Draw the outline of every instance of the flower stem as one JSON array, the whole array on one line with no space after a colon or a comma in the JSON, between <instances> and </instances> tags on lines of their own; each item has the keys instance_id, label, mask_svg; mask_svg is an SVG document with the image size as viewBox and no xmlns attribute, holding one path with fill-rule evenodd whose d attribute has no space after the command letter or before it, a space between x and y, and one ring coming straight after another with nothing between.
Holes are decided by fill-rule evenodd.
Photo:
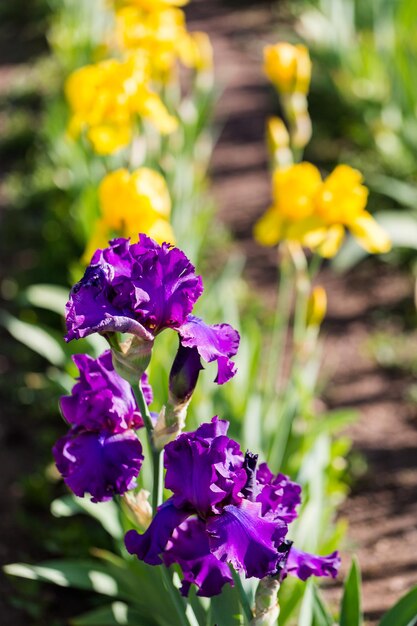
<instances>
[{"instance_id":1,"label":"flower stem","mask_svg":"<svg viewBox=\"0 0 417 626\"><path fill-rule=\"evenodd\" d=\"M293 290L293 270L291 261L286 254L280 265L280 273L272 334L268 354L264 391L268 401L275 396L277 387L279 387L278 382L281 376L289 321L291 309L291 302Z\"/></svg>"},{"instance_id":2,"label":"flower stem","mask_svg":"<svg viewBox=\"0 0 417 626\"><path fill-rule=\"evenodd\" d=\"M162 451L157 449L155 446L153 438L153 432L154 428L148 407L139 381L137 388L134 386L134 392L138 405L140 411L145 424L148 438L149 446L152 455L153 469L152 508L154 515L163 498L163 456Z\"/></svg>"},{"instance_id":3,"label":"flower stem","mask_svg":"<svg viewBox=\"0 0 417 626\"><path fill-rule=\"evenodd\" d=\"M180 620L182 626L190 626L190 623L187 617L185 604L173 582L171 575L168 569L164 565L159 569L161 570L163 579L167 589L169 595L174 605Z\"/></svg>"},{"instance_id":4,"label":"flower stem","mask_svg":"<svg viewBox=\"0 0 417 626\"><path fill-rule=\"evenodd\" d=\"M252 620L253 616L252 610L246 593L243 586L239 573L231 566L230 567L231 571L234 582L239 595L240 603L242 607L245 618L248 624L250 624Z\"/></svg>"}]
</instances>

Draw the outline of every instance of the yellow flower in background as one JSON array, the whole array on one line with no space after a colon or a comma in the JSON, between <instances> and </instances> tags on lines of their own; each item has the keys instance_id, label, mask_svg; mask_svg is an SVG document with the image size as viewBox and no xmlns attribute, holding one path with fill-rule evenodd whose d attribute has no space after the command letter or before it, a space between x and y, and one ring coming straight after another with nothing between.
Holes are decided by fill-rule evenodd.
<instances>
[{"instance_id":1,"label":"yellow flower in background","mask_svg":"<svg viewBox=\"0 0 417 626\"><path fill-rule=\"evenodd\" d=\"M146 167L142 167L131 173L125 169L119 169L108 174L102 181L99 188L99 195L101 216L96 225L91 239L88 244L84 257L87 261L97 248L107 245L108 240L115 236L129 237L135 242L139 232L144 232L160 243L166 242L175 243L173 231L169 221L171 210L171 201L165 179L157 172Z\"/></svg>"},{"instance_id":2,"label":"yellow flower in background","mask_svg":"<svg viewBox=\"0 0 417 626\"><path fill-rule=\"evenodd\" d=\"M188 4L189 0L116 0L115 4L118 5L133 6L148 10L150 11L173 6L176 7L183 6Z\"/></svg>"},{"instance_id":3,"label":"yellow flower in background","mask_svg":"<svg viewBox=\"0 0 417 626\"><path fill-rule=\"evenodd\" d=\"M207 72L213 70L213 48L209 37L205 32L197 31L187 33L187 37L182 39L180 43L179 50L180 59L187 67L191 67L200 72Z\"/></svg>"},{"instance_id":4,"label":"yellow flower in background","mask_svg":"<svg viewBox=\"0 0 417 626\"><path fill-rule=\"evenodd\" d=\"M144 54L134 54L122 61L111 59L83 67L70 74L65 87L66 96L72 112L68 130L70 136L77 137L84 129L96 152L100 154L109 154L127 145L131 139L136 116L148 118L162 134L174 131L177 124L176 119L170 115L158 95L149 88L149 66Z\"/></svg>"},{"instance_id":5,"label":"yellow flower in background","mask_svg":"<svg viewBox=\"0 0 417 626\"><path fill-rule=\"evenodd\" d=\"M360 245L370 253L382 253L390 250L391 243L387 234L371 215L365 210L368 194L367 188L362 184L363 178L360 172L346 165L337 166L324 182L319 171L313 164L304 162L298 164L276 169L273 175L273 204L257 222L254 231L255 237L262 245L271 246L283 240L296 242L315 251L324 257L332 257L337 253L343 241L346 227L354 235Z\"/></svg>"},{"instance_id":6,"label":"yellow flower in background","mask_svg":"<svg viewBox=\"0 0 417 626\"><path fill-rule=\"evenodd\" d=\"M285 42L281 42L274 45L267 45L264 49L264 72L268 78L280 92L284 94L293 93L307 94L309 88L311 77L311 62L308 50L304 45L300 44L293 45Z\"/></svg>"},{"instance_id":7,"label":"yellow flower in background","mask_svg":"<svg viewBox=\"0 0 417 626\"><path fill-rule=\"evenodd\" d=\"M207 36L200 33L191 34L187 31L184 12L174 3L160 2L150 4L142 2L130 2L116 9L116 38L121 49L129 51L139 50L148 56L153 78L164 81L170 77L176 63L179 59L185 66L197 68L210 63L211 49Z\"/></svg>"}]
</instances>

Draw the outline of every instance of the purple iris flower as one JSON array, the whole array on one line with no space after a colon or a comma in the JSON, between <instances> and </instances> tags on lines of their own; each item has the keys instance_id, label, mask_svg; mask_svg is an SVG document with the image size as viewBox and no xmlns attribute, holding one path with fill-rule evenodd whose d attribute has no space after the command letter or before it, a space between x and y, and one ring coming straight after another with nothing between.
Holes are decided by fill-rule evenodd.
<instances>
[{"instance_id":1,"label":"purple iris flower","mask_svg":"<svg viewBox=\"0 0 417 626\"><path fill-rule=\"evenodd\" d=\"M53 449L56 464L68 487L78 496L82 497L87 493L91 494L93 502L97 502L109 500L116 494L122 494L135 486L135 481L143 462L142 447L134 431L130 430L112 435L102 432L79 431L74 427L67 435L58 440Z\"/></svg>"},{"instance_id":2,"label":"purple iris flower","mask_svg":"<svg viewBox=\"0 0 417 626\"><path fill-rule=\"evenodd\" d=\"M201 366L195 357L196 353L207 362L218 361L217 384L223 384L235 374L236 368L230 358L236 354L239 343L239 334L227 324L210 326L191 314L194 305L202 293L203 289L201 277L196 275L194 267L182 251L166 243L159 245L144 234L139 234L139 243L129 244L129 239L114 239L106 249L96 251L82 279L72 288L66 308L67 341L85 337L95 332L105 334L117 332L133 334L152 347L155 336L164 329L171 328L178 332L182 346L191 352L185 354L191 358L192 366L188 363L181 375L195 380Z\"/></svg>"},{"instance_id":3,"label":"purple iris flower","mask_svg":"<svg viewBox=\"0 0 417 626\"><path fill-rule=\"evenodd\" d=\"M125 541L128 551L151 565L179 563L183 572L182 594L186 595L191 584L196 584L199 595L210 596L218 594L226 582L233 583L226 566L230 564L248 577L264 578L269 575L285 576L288 572L302 577L306 575L336 575L339 561L336 553L327 557L319 557L295 551L286 539L288 524L294 517L294 508L299 501L300 487L282 475L272 476L265 464L260 467L260 481L256 475L256 456L249 454L243 455L237 443L227 436L228 422L213 418L211 423L200 426L195 432L183 434L165 447L166 487L174 493L159 509L147 531L141 535L133 529L126 534Z\"/></svg>"},{"instance_id":4,"label":"purple iris flower","mask_svg":"<svg viewBox=\"0 0 417 626\"><path fill-rule=\"evenodd\" d=\"M110 433L121 432L129 428L138 429L144 425L132 389L128 383L116 373L113 366L111 352L110 349L95 359L85 354L74 355L73 360L79 370L79 378L72 390L71 395L61 397L60 404L62 413L66 421L72 426L78 426L88 430L106 430ZM147 375L143 374L141 384L148 405L152 402L152 390L148 382Z\"/></svg>"},{"instance_id":5,"label":"purple iris flower","mask_svg":"<svg viewBox=\"0 0 417 626\"><path fill-rule=\"evenodd\" d=\"M82 338L94 332L129 332L149 341L153 341L154 336L166 328L177 328L184 322L203 290L201 277L196 275L194 267L182 251L167 244L161 246L142 233L138 243L130 245L128 239L113 239L108 248L96 251L82 279L72 288L69 301L66 306L67 340Z\"/></svg>"},{"instance_id":6,"label":"purple iris flower","mask_svg":"<svg viewBox=\"0 0 417 626\"><path fill-rule=\"evenodd\" d=\"M130 385L115 372L110 351L107 351L95 360L87 355L75 355L73 359L80 372L78 381L74 386L70 395L62 397L60 402L63 416L71 426L69 433L57 441L53 449L56 464L69 488L78 496L84 496L86 492L91 494L93 502L108 500L115 494L121 494L135 486L135 481L143 461L142 448L135 431L144 425ZM152 403L152 390L144 374L141 381L147 403Z\"/></svg>"}]
</instances>

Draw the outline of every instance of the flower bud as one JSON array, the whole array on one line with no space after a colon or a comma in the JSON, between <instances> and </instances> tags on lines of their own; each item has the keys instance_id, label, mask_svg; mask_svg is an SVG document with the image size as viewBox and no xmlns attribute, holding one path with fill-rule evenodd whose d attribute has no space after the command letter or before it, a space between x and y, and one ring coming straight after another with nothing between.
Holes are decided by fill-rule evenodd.
<instances>
[{"instance_id":1,"label":"flower bud","mask_svg":"<svg viewBox=\"0 0 417 626\"><path fill-rule=\"evenodd\" d=\"M280 168L292 165L293 161L292 153L290 147L290 139L288 131L283 121L279 118L274 116L267 119L267 143L269 152L273 162L274 167L280 167Z\"/></svg>"},{"instance_id":2,"label":"flower bud","mask_svg":"<svg viewBox=\"0 0 417 626\"><path fill-rule=\"evenodd\" d=\"M306 316L306 324L310 327L319 327L321 324L326 314L327 306L327 297L325 289L319 285L314 287L309 297Z\"/></svg>"},{"instance_id":3,"label":"flower bud","mask_svg":"<svg viewBox=\"0 0 417 626\"><path fill-rule=\"evenodd\" d=\"M279 581L273 577L269 576L260 580L255 596L255 602L254 617L251 622L251 626L275 626L280 612L277 596L280 586Z\"/></svg>"},{"instance_id":4,"label":"flower bud","mask_svg":"<svg viewBox=\"0 0 417 626\"><path fill-rule=\"evenodd\" d=\"M153 434L153 441L156 449L161 450L169 443L177 438L181 433L185 426L188 403L184 405L174 406L170 404L163 407L157 419Z\"/></svg>"},{"instance_id":5,"label":"flower bud","mask_svg":"<svg viewBox=\"0 0 417 626\"><path fill-rule=\"evenodd\" d=\"M148 528L152 520L152 508L149 501L150 492L144 489L140 489L139 493L127 492L122 496L125 502L133 514L140 527L144 530Z\"/></svg>"},{"instance_id":6,"label":"flower bud","mask_svg":"<svg viewBox=\"0 0 417 626\"><path fill-rule=\"evenodd\" d=\"M300 44L294 45L284 42L280 42L274 45L269 45L264 48L264 71L269 80L272 82L278 91L285 94L299 92L297 93L307 94L309 87L311 76L311 63L308 50L305 46Z\"/></svg>"},{"instance_id":7,"label":"flower bud","mask_svg":"<svg viewBox=\"0 0 417 626\"><path fill-rule=\"evenodd\" d=\"M133 386L137 385L148 366L152 355L153 341L146 340L134 335L130 335L126 341L120 343L115 333L109 334L105 335L111 347L113 366L118 374Z\"/></svg>"}]
</instances>

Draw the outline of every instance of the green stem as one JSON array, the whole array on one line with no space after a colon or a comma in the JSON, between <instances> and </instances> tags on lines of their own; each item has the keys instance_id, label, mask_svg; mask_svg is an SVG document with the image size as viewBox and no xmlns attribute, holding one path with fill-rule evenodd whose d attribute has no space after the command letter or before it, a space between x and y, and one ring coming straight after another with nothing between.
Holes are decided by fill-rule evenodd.
<instances>
[{"instance_id":1,"label":"green stem","mask_svg":"<svg viewBox=\"0 0 417 626\"><path fill-rule=\"evenodd\" d=\"M280 273L272 334L268 356L264 390L269 401L275 394L278 380L280 377L284 358L285 346L291 308L291 300L293 288L291 261L288 259L283 259L280 268Z\"/></svg>"},{"instance_id":2,"label":"green stem","mask_svg":"<svg viewBox=\"0 0 417 626\"><path fill-rule=\"evenodd\" d=\"M175 586L172 579L171 574L168 569L164 565L160 569L169 595L174 605L176 610L182 626L190 626L190 623L187 617L186 611L186 607L183 600L179 594L178 590Z\"/></svg>"},{"instance_id":3,"label":"green stem","mask_svg":"<svg viewBox=\"0 0 417 626\"><path fill-rule=\"evenodd\" d=\"M246 593L243 586L239 573L234 570L231 565L230 568L235 585L239 595L240 603L242 607L244 615L248 624L250 624L253 618L253 613Z\"/></svg>"},{"instance_id":4,"label":"green stem","mask_svg":"<svg viewBox=\"0 0 417 626\"><path fill-rule=\"evenodd\" d=\"M154 515L158 507L162 503L163 497L163 458L162 451L157 449L154 444L153 433L154 428L148 407L139 381L138 386L133 388L137 403L145 424L150 449L152 454L153 470L152 508Z\"/></svg>"}]
</instances>

